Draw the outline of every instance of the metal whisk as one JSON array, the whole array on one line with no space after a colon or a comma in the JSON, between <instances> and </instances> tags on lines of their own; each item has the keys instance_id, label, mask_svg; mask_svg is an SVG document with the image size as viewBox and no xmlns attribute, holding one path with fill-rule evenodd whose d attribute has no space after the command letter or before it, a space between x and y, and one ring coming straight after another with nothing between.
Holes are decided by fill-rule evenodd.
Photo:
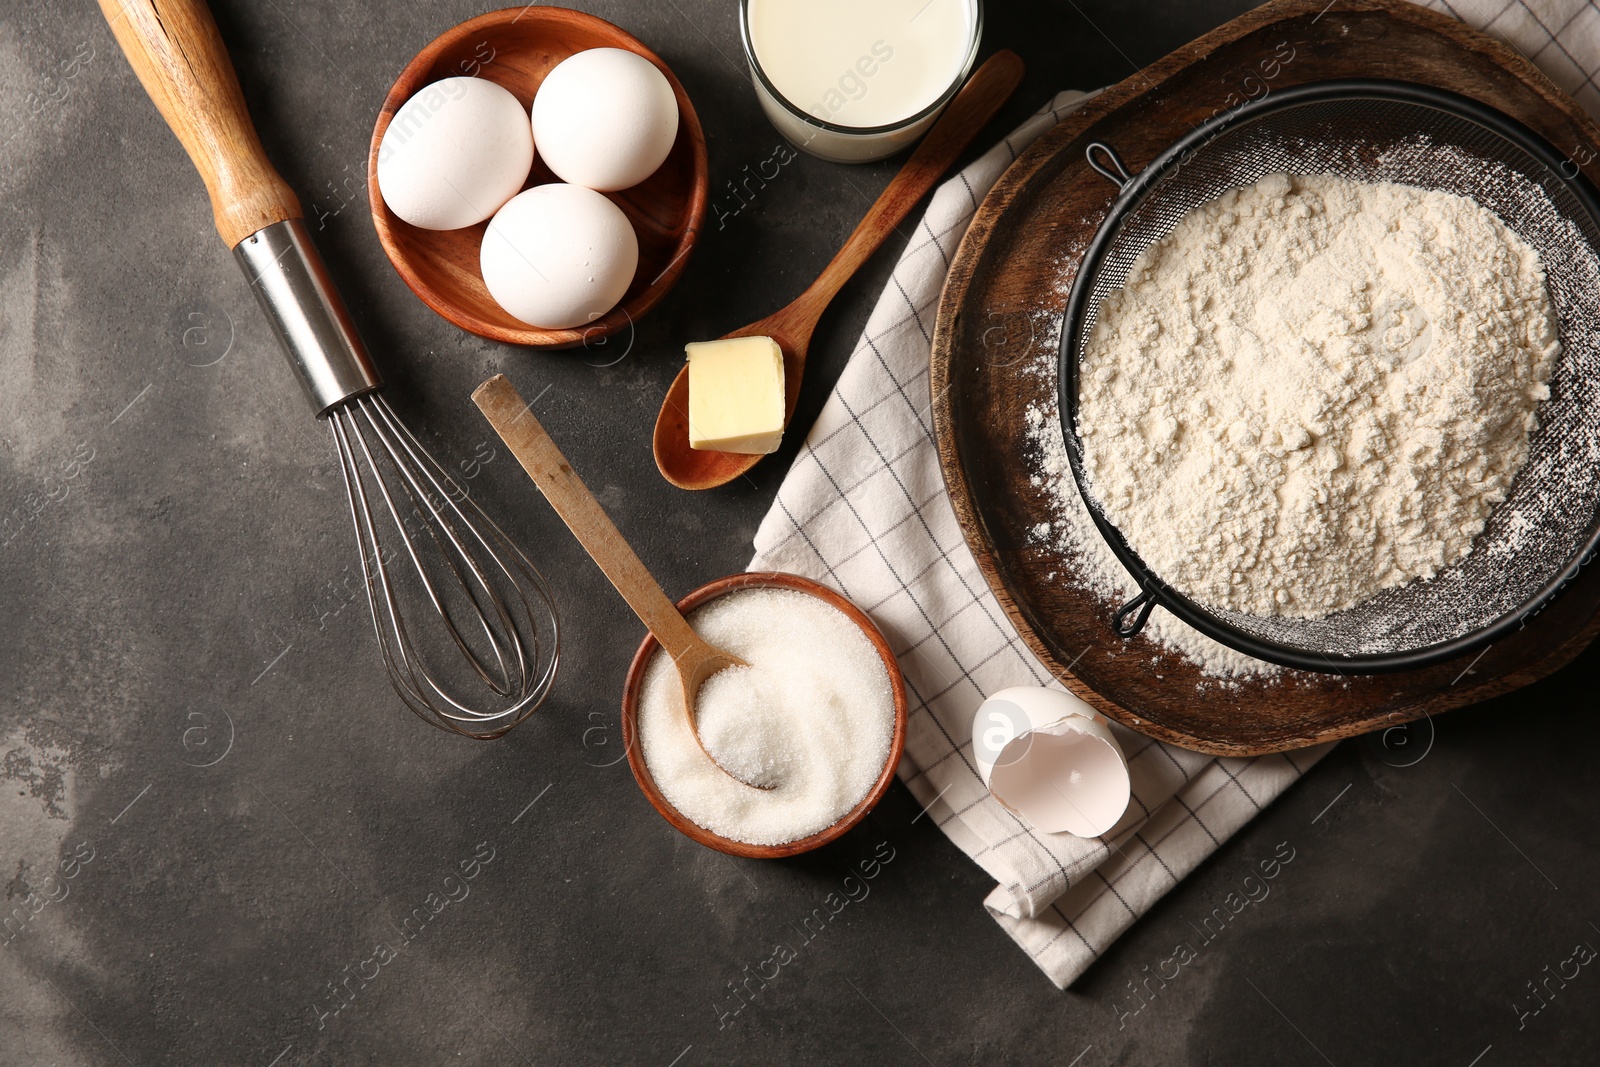
<instances>
[{"instance_id":1,"label":"metal whisk","mask_svg":"<svg viewBox=\"0 0 1600 1067\"><path fill-rule=\"evenodd\" d=\"M203 0L100 0L101 9L140 80L185 148L208 187L218 231L236 256L318 415L329 422L349 497L375 633L393 687L410 709L435 726L482 740L501 736L535 711L551 689L559 659L558 621L547 585L537 570L399 420L377 392L383 385L307 232L298 198L268 162L249 117L231 62ZM414 642L404 605L416 600L430 607L444 632L443 654L425 652Z\"/></svg>"},{"instance_id":2,"label":"metal whisk","mask_svg":"<svg viewBox=\"0 0 1600 1067\"><path fill-rule=\"evenodd\" d=\"M538 571L397 418L378 391L382 384L301 221L295 217L248 235L234 251L316 410L330 425L348 495L376 637L394 688L408 707L434 726L482 739L499 737L527 717L548 694L558 663L558 621L546 584ZM413 641L403 605L421 601L434 611L456 658L424 656Z\"/></svg>"},{"instance_id":3,"label":"metal whisk","mask_svg":"<svg viewBox=\"0 0 1600 1067\"><path fill-rule=\"evenodd\" d=\"M434 725L483 740L500 736L522 721L543 701L553 681L558 661L557 618L543 578L532 564L415 439L378 393L361 394L328 414L362 557L363 575L379 647L396 692L413 711ZM469 671L489 691L496 706L468 705L450 694L452 688L414 647L400 604L408 575L390 573L398 553L421 589ZM386 518L399 547L383 533Z\"/></svg>"}]
</instances>

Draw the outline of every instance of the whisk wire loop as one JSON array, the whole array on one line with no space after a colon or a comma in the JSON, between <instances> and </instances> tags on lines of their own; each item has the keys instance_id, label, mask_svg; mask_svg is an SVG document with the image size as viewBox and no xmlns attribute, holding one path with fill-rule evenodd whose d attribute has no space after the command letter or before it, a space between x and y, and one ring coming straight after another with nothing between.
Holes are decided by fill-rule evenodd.
<instances>
[{"instance_id":1,"label":"whisk wire loop","mask_svg":"<svg viewBox=\"0 0 1600 1067\"><path fill-rule=\"evenodd\" d=\"M380 653L397 694L416 715L440 728L483 740L501 736L529 716L548 695L560 657L558 623L547 585L537 569L409 431L379 394L366 392L327 412L361 552L362 573ZM423 656L413 642L403 606L408 588L433 608L456 650L454 675L473 677L496 696L493 706L485 708L477 697L463 697L459 679L446 678L441 665ZM396 563L409 563L409 570L396 570Z\"/></svg>"},{"instance_id":2,"label":"whisk wire loop","mask_svg":"<svg viewBox=\"0 0 1600 1067\"><path fill-rule=\"evenodd\" d=\"M397 506L385 479L377 479L377 486L396 525L410 532L409 516L416 518L421 529L439 552L438 557L477 609L477 619L497 662L493 674L474 648L462 636L455 619L434 584L432 576L419 557L410 536L401 539L431 603L459 651L482 680L503 696L511 691L502 634L511 641L520 669L525 669L524 657L503 602L496 595L454 534L449 518L435 505L433 495L419 483L412 468L396 464L401 486L411 506L408 512ZM489 591L501 627L496 629L485 616L474 585L463 578L453 556L440 541L437 530L443 529L455 552L467 562L477 585ZM393 458L397 444L393 421L384 426L374 419L371 407L361 407L360 412ZM364 436L357 438L371 468L378 469ZM421 457L407 448L409 456L420 464L433 462L424 452ZM422 515L423 506L429 510L429 516Z\"/></svg>"}]
</instances>

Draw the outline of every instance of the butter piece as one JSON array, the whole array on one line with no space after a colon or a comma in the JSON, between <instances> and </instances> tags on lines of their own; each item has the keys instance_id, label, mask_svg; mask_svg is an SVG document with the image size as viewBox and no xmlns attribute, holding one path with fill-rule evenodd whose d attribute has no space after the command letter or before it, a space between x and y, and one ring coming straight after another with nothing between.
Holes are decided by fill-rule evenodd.
<instances>
[{"instance_id":1,"label":"butter piece","mask_svg":"<svg viewBox=\"0 0 1600 1067\"><path fill-rule=\"evenodd\" d=\"M785 382L782 350L771 337L755 336L686 344L689 373L689 432L691 448L747 454L766 454L776 450L783 435L785 408Z\"/></svg>"}]
</instances>

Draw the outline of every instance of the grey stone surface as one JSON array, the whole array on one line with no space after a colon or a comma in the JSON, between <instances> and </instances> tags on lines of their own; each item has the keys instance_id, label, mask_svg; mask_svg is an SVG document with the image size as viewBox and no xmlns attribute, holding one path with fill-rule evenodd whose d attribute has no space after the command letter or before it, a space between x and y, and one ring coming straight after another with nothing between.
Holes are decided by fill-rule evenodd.
<instances>
[{"instance_id":1,"label":"grey stone surface","mask_svg":"<svg viewBox=\"0 0 1600 1067\"><path fill-rule=\"evenodd\" d=\"M554 581L570 634L558 693L507 741L477 745L424 727L398 706L375 659L364 606L351 600L352 542L333 456L214 230L200 185L88 3L0 7L0 489L0 882L11 923L0 951L0 1062L11 1064L812 1063L1593 1063L1600 972L1549 980L1580 943L1600 946L1594 716L1599 654L1518 695L1444 717L1395 756L1349 741L1159 905L1066 993L1055 992L980 908L988 881L940 835L899 785L862 828L820 853L783 863L742 863L687 842L652 813L618 758L617 691L641 628L501 451L473 486ZM532 353L472 339L432 315L393 274L371 230L361 177L372 120L390 81L413 52L478 5L227 1L216 6L269 153L326 223L317 236L390 380L392 401L449 463L468 459L489 434L467 399L483 376L503 370L540 403L539 414L671 592L738 570L786 463L781 456L725 492L691 498L662 483L649 460L649 427L684 340L711 337L781 305L819 269L895 164L843 168L800 157L749 206L706 233L680 286L640 327L629 352ZM986 45L1021 51L1030 76L1002 122L1012 125L1056 89L1113 81L1227 18L1242 4L992 1ZM717 188L777 143L744 81L732 2L593 0L584 6L642 36L672 64L699 105ZM893 857L878 878L738 1014L730 991L857 862L878 850ZM1271 890L1145 1002L1132 993L1254 865L1285 841L1295 856ZM893 260L891 247L838 300L815 343L800 419L815 415ZM395 927L433 895L448 901L404 949Z\"/></svg>"}]
</instances>

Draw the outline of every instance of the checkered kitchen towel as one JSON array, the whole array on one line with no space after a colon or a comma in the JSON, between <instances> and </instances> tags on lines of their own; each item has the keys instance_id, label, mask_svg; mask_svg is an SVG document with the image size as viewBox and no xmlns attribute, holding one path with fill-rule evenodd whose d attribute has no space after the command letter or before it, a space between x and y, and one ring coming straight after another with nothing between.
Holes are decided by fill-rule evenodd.
<instances>
[{"instance_id":1,"label":"checkered kitchen towel","mask_svg":"<svg viewBox=\"0 0 1600 1067\"><path fill-rule=\"evenodd\" d=\"M1130 763L1134 798L1123 821L1102 839L1037 832L988 795L973 763L970 728L973 712L986 694L1018 684L1058 685L1021 641L985 583L965 543L942 483L932 429L928 378L931 329L948 263L983 195L1023 149L1086 99L1082 93L1064 92L987 154L936 191L833 392L756 535L752 569L803 573L838 589L871 614L897 650L912 704L901 778L946 834L999 882L984 904L1057 987L1065 988L1141 914L1321 757L1330 746L1252 759L1213 759L1114 727ZM1600 110L1600 12L1591 4L1554 0L1439 0L1438 7L1505 35L1593 111Z\"/></svg>"}]
</instances>

